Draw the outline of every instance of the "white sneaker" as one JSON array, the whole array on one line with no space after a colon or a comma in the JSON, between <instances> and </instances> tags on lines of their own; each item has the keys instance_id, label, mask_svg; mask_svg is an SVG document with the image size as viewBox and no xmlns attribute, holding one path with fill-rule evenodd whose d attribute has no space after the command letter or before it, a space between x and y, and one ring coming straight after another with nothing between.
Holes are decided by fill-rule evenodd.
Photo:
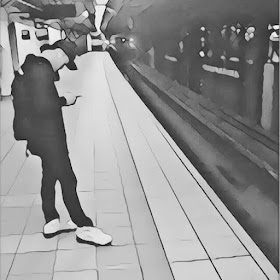
<instances>
[{"instance_id":1,"label":"white sneaker","mask_svg":"<svg viewBox=\"0 0 280 280\"><path fill-rule=\"evenodd\" d=\"M61 223L58 218L53 220L44 225L43 232L44 237L47 238L51 238L61 233L69 232L74 231L77 229L77 225L72 221L71 220L66 223Z\"/></svg>"},{"instance_id":2,"label":"white sneaker","mask_svg":"<svg viewBox=\"0 0 280 280\"><path fill-rule=\"evenodd\" d=\"M89 227L83 226L85 227L78 228L76 231L76 240L80 243L84 243L96 246L101 246L110 245L112 241L112 237L108 234L105 233L100 229L96 227Z\"/></svg>"}]
</instances>

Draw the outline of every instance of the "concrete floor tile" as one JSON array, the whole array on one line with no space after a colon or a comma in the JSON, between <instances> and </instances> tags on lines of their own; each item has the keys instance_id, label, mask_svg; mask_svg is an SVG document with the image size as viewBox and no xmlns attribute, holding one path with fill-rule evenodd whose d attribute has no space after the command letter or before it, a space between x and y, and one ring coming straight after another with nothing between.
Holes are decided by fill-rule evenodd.
<instances>
[{"instance_id":1,"label":"concrete floor tile","mask_svg":"<svg viewBox=\"0 0 280 280\"><path fill-rule=\"evenodd\" d=\"M0 196L1 202L0 200L1 206L2 206L5 200L6 196L1 196L3 195Z\"/></svg>"},{"instance_id":2,"label":"concrete floor tile","mask_svg":"<svg viewBox=\"0 0 280 280\"><path fill-rule=\"evenodd\" d=\"M73 231L72 233L66 233L60 234L58 244L58 250L73 250L85 248L90 248L93 246L86 244L78 243L76 240L76 235Z\"/></svg>"},{"instance_id":3,"label":"concrete floor tile","mask_svg":"<svg viewBox=\"0 0 280 280\"><path fill-rule=\"evenodd\" d=\"M145 280L153 280L157 279L164 280L174 280L170 267L163 249L159 241L159 244L155 245L146 245L148 244L142 245L137 245L137 249L139 257L141 267L143 274Z\"/></svg>"},{"instance_id":4,"label":"concrete floor tile","mask_svg":"<svg viewBox=\"0 0 280 280\"><path fill-rule=\"evenodd\" d=\"M79 279L84 280L98 280L98 278L97 271L93 270L84 270L86 271L68 272L55 272L54 275L53 280L75 280Z\"/></svg>"},{"instance_id":5,"label":"concrete floor tile","mask_svg":"<svg viewBox=\"0 0 280 280\"><path fill-rule=\"evenodd\" d=\"M169 220L168 218L165 222L164 217L165 216L161 214L157 215L159 214L155 215L154 216L154 217L158 231L159 231L160 237L164 242L170 242L182 240L192 240L196 239L196 237L195 233L190 225L187 220L180 219L176 220L175 218L171 225Z\"/></svg>"},{"instance_id":6,"label":"concrete floor tile","mask_svg":"<svg viewBox=\"0 0 280 280\"><path fill-rule=\"evenodd\" d=\"M60 220L61 222L64 221L62 222L69 221L71 219L68 211L65 205L63 204L65 203L58 203L60 204L56 204L56 209L60 216Z\"/></svg>"},{"instance_id":7,"label":"concrete floor tile","mask_svg":"<svg viewBox=\"0 0 280 280\"><path fill-rule=\"evenodd\" d=\"M107 143L99 145L95 141L95 155L94 159L95 165L94 163L94 168L96 172L117 172L118 168L113 149L112 148L112 143L108 143L108 145L106 145ZM106 136L103 137L106 139Z\"/></svg>"},{"instance_id":8,"label":"concrete floor tile","mask_svg":"<svg viewBox=\"0 0 280 280\"><path fill-rule=\"evenodd\" d=\"M36 196L35 194L26 194L24 195L6 196L5 203L4 201L3 207L30 207L32 206Z\"/></svg>"},{"instance_id":9,"label":"concrete floor tile","mask_svg":"<svg viewBox=\"0 0 280 280\"><path fill-rule=\"evenodd\" d=\"M114 202L120 200L124 200L124 196L122 191L120 190L95 190L94 194L97 201L109 201L113 203Z\"/></svg>"},{"instance_id":10,"label":"concrete floor tile","mask_svg":"<svg viewBox=\"0 0 280 280\"><path fill-rule=\"evenodd\" d=\"M9 193L11 195L37 194L40 193L41 183L42 174L41 167L41 161L39 157L31 156L26 159L26 160L23 167L20 172L13 185Z\"/></svg>"},{"instance_id":11,"label":"concrete floor tile","mask_svg":"<svg viewBox=\"0 0 280 280\"><path fill-rule=\"evenodd\" d=\"M1 111L0 130L1 136L3 135L12 129L12 125L13 121L14 113L11 96L7 97L6 97L1 100L0 111ZM5 118L3 117L4 115L5 117Z\"/></svg>"},{"instance_id":12,"label":"concrete floor tile","mask_svg":"<svg viewBox=\"0 0 280 280\"><path fill-rule=\"evenodd\" d=\"M11 274L14 275L33 274L37 273L42 274L50 274L52 273L55 260L55 252L30 252L32 253L18 254L16 256L11 270Z\"/></svg>"},{"instance_id":13,"label":"concrete floor tile","mask_svg":"<svg viewBox=\"0 0 280 280\"><path fill-rule=\"evenodd\" d=\"M111 269L103 270L103 269L99 271L99 280L113 280L111 279L120 280L143 280L143 279L140 268L138 267L133 267L135 268L124 269L126 268L115 269Z\"/></svg>"},{"instance_id":14,"label":"concrete floor tile","mask_svg":"<svg viewBox=\"0 0 280 280\"><path fill-rule=\"evenodd\" d=\"M233 236L222 236L215 238L210 236L206 238L201 239L201 240L211 259L221 258L225 257L229 257L240 256L249 255L248 251L245 248L235 235L231 235Z\"/></svg>"},{"instance_id":15,"label":"concrete floor tile","mask_svg":"<svg viewBox=\"0 0 280 280\"><path fill-rule=\"evenodd\" d=\"M16 275L9 275L8 279L6 280L52 280L52 274L41 274L35 273L37 274L32 274Z\"/></svg>"},{"instance_id":16,"label":"concrete floor tile","mask_svg":"<svg viewBox=\"0 0 280 280\"><path fill-rule=\"evenodd\" d=\"M12 254L16 253L18 246L22 236L20 235L12 235L3 237L0 238L1 240L1 244L0 248L1 254Z\"/></svg>"},{"instance_id":17,"label":"concrete floor tile","mask_svg":"<svg viewBox=\"0 0 280 280\"><path fill-rule=\"evenodd\" d=\"M79 156L77 161L75 158L77 158L74 154L74 159L72 155L70 155L71 160L73 163L73 169L77 178L77 190L80 191L93 191L94 178L93 175L94 170L93 169L93 156L90 155L90 148L88 148L88 154L84 154L86 153L81 149L86 149L86 147L81 147L85 144L83 142L80 147L75 149L77 152ZM92 153L93 155L93 150Z\"/></svg>"},{"instance_id":18,"label":"concrete floor tile","mask_svg":"<svg viewBox=\"0 0 280 280\"><path fill-rule=\"evenodd\" d=\"M147 216L151 217L151 213L147 205L147 203L140 199L134 200L133 198L133 200L128 196L127 200L129 205L129 212L134 214L136 216L137 214L137 218L138 220L140 219L144 221L145 221Z\"/></svg>"},{"instance_id":19,"label":"concrete floor tile","mask_svg":"<svg viewBox=\"0 0 280 280\"><path fill-rule=\"evenodd\" d=\"M26 220L29 214L29 209L25 207L1 207L1 213L2 221L6 222L13 221L17 219L24 218L22 219Z\"/></svg>"},{"instance_id":20,"label":"concrete floor tile","mask_svg":"<svg viewBox=\"0 0 280 280\"><path fill-rule=\"evenodd\" d=\"M135 246L133 245L127 245L125 246L118 246L98 247L97 250L97 257L98 269L128 269L136 265L139 265Z\"/></svg>"},{"instance_id":21,"label":"concrete floor tile","mask_svg":"<svg viewBox=\"0 0 280 280\"><path fill-rule=\"evenodd\" d=\"M78 192L78 195L80 202L89 201L93 202L95 200L94 193L93 191L81 192L82 191Z\"/></svg>"},{"instance_id":22,"label":"concrete floor tile","mask_svg":"<svg viewBox=\"0 0 280 280\"><path fill-rule=\"evenodd\" d=\"M93 245L89 248L78 249L72 250L58 250L55 265L55 271L73 271L88 270L92 270L96 269L96 249Z\"/></svg>"},{"instance_id":23,"label":"concrete floor tile","mask_svg":"<svg viewBox=\"0 0 280 280\"><path fill-rule=\"evenodd\" d=\"M102 204L101 202L97 202L97 210L98 212L107 213L122 213L127 211L126 208L125 204L118 202L117 202L113 204L107 203L109 202Z\"/></svg>"},{"instance_id":24,"label":"concrete floor tile","mask_svg":"<svg viewBox=\"0 0 280 280\"><path fill-rule=\"evenodd\" d=\"M228 236L232 236L233 234L232 230L231 229L223 219L220 215L215 217L202 217L198 219L191 220L193 226L199 237L203 238L211 236L212 237Z\"/></svg>"},{"instance_id":25,"label":"concrete floor tile","mask_svg":"<svg viewBox=\"0 0 280 280\"><path fill-rule=\"evenodd\" d=\"M96 224L96 220L97 212L95 203L91 201L85 201L81 203L82 208L84 212L87 216L91 218L94 223L95 224Z\"/></svg>"},{"instance_id":26,"label":"concrete floor tile","mask_svg":"<svg viewBox=\"0 0 280 280\"><path fill-rule=\"evenodd\" d=\"M15 255L13 254L3 254L1 253L0 257L1 279L6 279L7 276L12 265L14 258Z\"/></svg>"},{"instance_id":27,"label":"concrete floor tile","mask_svg":"<svg viewBox=\"0 0 280 280\"><path fill-rule=\"evenodd\" d=\"M37 194L34 201L34 206L42 205L42 201L41 196L40 194Z\"/></svg>"},{"instance_id":28,"label":"concrete floor tile","mask_svg":"<svg viewBox=\"0 0 280 280\"><path fill-rule=\"evenodd\" d=\"M150 200L151 210L153 214L153 217L159 232L162 240L166 241L183 240L195 240L196 236L194 231L177 201L174 201L170 195L170 199L166 199L162 200L162 199L151 198Z\"/></svg>"},{"instance_id":29,"label":"concrete floor tile","mask_svg":"<svg viewBox=\"0 0 280 280\"><path fill-rule=\"evenodd\" d=\"M134 208L135 204L131 205L130 206L130 202L128 200L129 207L129 211L131 222L133 227L142 227L151 230L156 227L151 213L147 206L145 207L146 206L142 203L141 207Z\"/></svg>"},{"instance_id":30,"label":"concrete floor tile","mask_svg":"<svg viewBox=\"0 0 280 280\"><path fill-rule=\"evenodd\" d=\"M1 185L0 192L1 190L1 195L7 195L10 191L14 183L15 179L20 171L24 162L26 158L25 157L24 150L26 146L24 143L21 143L17 142L13 147L9 153L5 158L1 164Z\"/></svg>"},{"instance_id":31,"label":"concrete floor tile","mask_svg":"<svg viewBox=\"0 0 280 280\"><path fill-rule=\"evenodd\" d=\"M122 191L112 190L96 190L95 193L95 199L97 206L98 213L99 212L126 212L127 208L125 200Z\"/></svg>"},{"instance_id":32,"label":"concrete floor tile","mask_svg":"<svg viewBox=\"0 0 280 280\"><path fill-rule=\"evenodd\" d=\"M250 279L257 280L263 280L267 279L266 277L258 266L253 259L249 255L244 257L229 258L214 260L214 264L218 272L223 280L237 280L235 279L242 280L246 280Z\"/></svg>"},{"instance_id":33,"label":"concrete floor tile","mask_svg":"<svg viewBox=\"0 0 280 280\"><path fill-rule=\"evenodd\" d=\"M172 272L173 270L174 279L179 280L187 280L185 279L192 280L220 280L219 276L218 275L210 261L206 260L208 261L202 260L204 261L186 262L182 262L172 263L171 266ZM236 278L234 279L238 279L240 278ZM222 279L225 280L227 279Z\"/></svg>"},{"instance_id":34,"label":"concrete floor tile","mask_svg":"<svg viewBox=\"0 0 280 280\"><path fill-rule=\"evenodd\" d=\"M112 245L115 246L120 246L125 245L134 244L133 235L131 227L105 227L107 228L102 228L103 231L110 234L113 238Z\"/></svg>"},{"instance_id":35,"label":"concrete floor tile","mask_svg":"<svg viewBox=\"0 0 280 280\"><path fill-rule=\"evenodd\" d=\"M130 222L128 214L124 212L122 213L106 213L98 212L97 215L97 226L102 228L115 227L125 227L130 226Z\"/></svg>"},{"instance_id":36,"label":"concrete floor tile","mask_svg":"<svg viewBox=\"0 0 280 280\"><path fill-rule=\"evenodd\" d=\"M45 219L42 211L42 207L38 205L32 207L26 227L24 231L24 234L30 234L39 233L43 231L43 227L45 223Z\"/></svg>"},{"instance_id":37,"label":"concrete floor tile","mask_svg":"<svg viewBox=\"0 0 280 280\"><path fill-rule=\"evenodd\" d=\"M10 130L3 135L1 135L0 151L0 155L1 161L5 158L11 149L15 142L14 135L13 137L13 132L14 131Z\"/></svg>"},{"instance_id":38,"label":"concrete floor tile","mask_svg":"<svg viewBox=\"0 0 280 280\"><path fill-rule=\"evenodd\" d=\"M86 207L88 209L92 209L92 213L94 211L96 214L97 210L97 204L96 206L97 202L95 198L91 200L85 200L81 201L81 204L83 208Z\"/></svg>"},{"instance_id":39,"label":"concrete floor tile","mask_svg":"<svg viewBox=\"0 0 280 280\"><path fill-rule=\"evenodd\" d=\"M204 193L197 195L190 195L185 189L185 194L180 196L180 202L188 215L188 216L192 222L193 219L205 219L219 217L220 215L212 204L210 200L208 200ZM200 207L198 212L197 207L199 203Z\"/></svg>"},{"instance_id":40,"label":"concrete floor tile","mask_svg":"<svg viewBox=\"0 0 280 280\"><path fill-rule=\"evenodd\" d=\"M1 227L0 228L1 232L1 236L19 235L23 233L24 228L24 224L22 222L18 224L16 223L12 223L13 222L9 223L1 223Z\"/></svg>"},{"instance_id":41,"label":"concrete floor tile","mask_svg":"<svg viewBox=\"0 0 280 280\"><path fill-rule=\"evenodd\" d=\"M200 240L194 239L196 240L177 241L171 242L165 242L164 244L164 248L168 258L170 262L182 261L187 262L187 261L202 260L208 259L208 257L204 249L199 241Z\"/></svg>"},{"instance_id":42,"label":"concrete floor tile","mask_svg":"<svg viewBox=\"0 0 280 280\"><path fill-rule=\"evenodd\" d=\"M93 178L92 180L84 179L87 177L85 176L81 176L82 179L83 177L83 181L80 178L78 181L77 187L77 191L84 192L89 192L93 191L93 183L89 183L89 182L93 182ZM82 182L84 181L86 181L86 182Z\"/></svg>"},{"instance_id":43,"label":"concrete floor tile","mask_svg":"<svg viewBox=\"0 0 280 280\"><path fill-rule=\"evenodd\" d=\"M22 234L23 231L25 226L26 225L30 210L29 208L19 208L1 207L1 236L15 235Z\"/></svg>"},{"instance_id":44,"label":"concrete floor tile","mask_svg":"<svg viewBox=\"0 0 280 280\"><path fill-rule=\"evenodd\" d=\"M158 234L156 230L152 228L147 228L140 226L136 225L138 226L133 226L134 239L135 239L136 244L157 244L159 240L159 238Z\"/></svg>"},{"instance_id":45,"label":"concrete floor tile","mask_svg":"<svg viewBox=\"0 0 280 280\"><path fill-rule=\"evenodd\" d=\"M54 238L48 239L44 238L43 234L41 233L34 233L36 234L28 235L23 235L22 239L18 248L17 253L37 252L52 251L57 250L58 236L52 237Z\"/></svg>"},{"instance_id":46,"label":"concrete floor tile","mask_svg":"<svg viewBox=\"0 0 280 280\"><path fill-rule=\"evenodd\" d=\"M96 172L94 176L94 189L97 190L121 190L122 188L121 182L119 181L118 177L108 172L102 173L98 173Z\"/></svg>"}]
</instances>

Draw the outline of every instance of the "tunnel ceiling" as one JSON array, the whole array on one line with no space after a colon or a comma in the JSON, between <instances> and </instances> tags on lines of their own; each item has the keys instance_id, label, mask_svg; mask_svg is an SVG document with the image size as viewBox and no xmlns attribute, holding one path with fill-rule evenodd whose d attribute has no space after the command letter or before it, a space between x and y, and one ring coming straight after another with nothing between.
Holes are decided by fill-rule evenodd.
<instances>
[{"instance_id":1,"label":"tunnel ceiling","mask_svg":"<svg viewBox=\"0 0 280 280\"><path fill-rule=\"evenodd\" d=\"M117 11L117 15L110 21L107 28L107 32L112 33L121 32L128 28L126 22L129 17L134 18L135 24L134 28L154 35L173 36L169 33L174 33L183 32L188 30L199 24L209 25L213 26L239 22L245 25L252 23L257 24L261 23L278 22L278 1L274 0L264 1L266 0L239 0L235 1L229 0L175 0L171 1L165 0L148 0L144 1L140 0L125 1L119 0L109 0L108 5Z\"/></svg>"},{"instance_id":2,"label":"tunnel ceiling","mask_svg":"<svg viewBox=\"0 0 280 280\"><path fill-rule=\"evenodd\" d=\"M252 24L265 24L278 22L278 0L171 0L108 0L99 0L100 3L106 3L107 8L104 15L101 28L103 32L109 36L115 34L131 31L158 37L176 37L181 36L193 28L199 25L220 26L225 24L240 23L245 25ZM94 13L93 5L97 1L85 0L2 0L1 4L5 7L8 12L24 13L31 16L36 11L44 15L45 7L52 5L54 9L60 9L64 5L68 5L82 3L90 13ZM67 18L67 23L57 25L53 27L73 30L84 33L94 31L94 27L89 24L71 22L71 18ZM47 20L47 16L43 16L44 20Z\"/></svg>"}]
</instances>

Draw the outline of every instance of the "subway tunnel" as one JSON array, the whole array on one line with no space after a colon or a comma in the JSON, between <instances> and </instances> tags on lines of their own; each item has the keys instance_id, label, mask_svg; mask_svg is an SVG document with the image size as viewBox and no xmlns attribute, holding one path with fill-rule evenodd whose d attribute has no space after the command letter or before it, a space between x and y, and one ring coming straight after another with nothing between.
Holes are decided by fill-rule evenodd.
<instances>
[{"instance_id":1,"label":"subway tunnel","mask_svg":"<svg viewBox=\"0 0 280 280\"><path fill-rule=\"evenodd\" d=\"M70 75L64 71L59 85L61 89L106 92L104 96L84 94L88 104L81 103L73 115L65 115L68 122L78 114L91 129L81 131L87 140L96 137L97 153L109 155L101 143L106 143L118 126L128 146L131 164L138 175L141 191L147 202L145 210L149 212L162 249L157 251L167 261L160 265L166 268L166 279L184 279L188 274L183 267L177 268L177 262L189 263L193 259L180 259L180 253L172 255L170 247L173 242L186 238L186 236L165 236L167 230L163 224L169 222L171 227L176 226L169 217L181 209L199 239L214 270L213 279L228 279L233 267L238 270L239 266L230 266L225 274L217 260L237 258L241 265L243 257L249 255L262 273L252 274L257 279L276 279L279 268L279 47L278 3L274 0L242 1L237 2L216 0L204 1L114 0L105 1L39 0L2 0L1 9L6 18L1 20L1 30L6 27L9 44L1 36L1 54L8 50L11 55L10 68L17 72L29 52L40 55L39 48L26 44L35 39L39 45L62 38L75 43L78 65L76 75L82 83L74 84L75 72ZM194 217L207 212L200 198L187 191L192 183L193 177L199 189L211 203L247 251L230 255L212 256L199 230ZM11 115L0 117L10 119L12 115L8 102L10 94L3 81L8 79L2 66L1 96L4 112ZM3 167L13 146L4 144ZM145 264L140 279L161 279L156 270L153 278L146 276ZM97 121L108 122L111 132L104 132ZM119 169L126 179L124 159L120 155ZM156 204L157 199L170 207L170 213L163 211L162 205ZM217 221L211 219L204 224L214 228ZM161 170L163 176L160 180L148 168L152 168L156 174ZM84 175L82 168L88 169L86 163L76 168ZM167 184L173 194L172 199L166 193ZM2 197L10 196L4 185ZM189 209L196 203L195 215ZM115 146L115 154L120 153L121 147ZM83 149L85 160L92 161ZM239 279L250 280L248 273ZM84 127L78 120L77 131ZM138 257L141 261L140 249L136 246ZM164 176L164 187L159 188ZM98 170L93 173L100 175L103 171ZM178 204L172 205L174 196ZM188 169L189 177L183 175ZM79 148L75 146L76 157ZM159 169L151 163L155 161Z\"/></svg>"}]
</instances>

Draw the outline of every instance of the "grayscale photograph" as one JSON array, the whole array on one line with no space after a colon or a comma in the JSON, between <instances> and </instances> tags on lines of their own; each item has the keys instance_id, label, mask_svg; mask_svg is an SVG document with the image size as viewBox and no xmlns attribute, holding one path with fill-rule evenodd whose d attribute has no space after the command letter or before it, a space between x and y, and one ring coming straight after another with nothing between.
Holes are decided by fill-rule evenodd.
<instances>
[{"instance_id":1,"label":"grayscale photograph","mask_svg":"<svg viewBox=\"0 0 280 280\"><path fill-rule=\"evenodd\" d=\"M1 178L0 235L0 266L1 280L278 280L279 274L279 4L277 0L0 0L0 93Z\"/></svg>"}]
</instances>

